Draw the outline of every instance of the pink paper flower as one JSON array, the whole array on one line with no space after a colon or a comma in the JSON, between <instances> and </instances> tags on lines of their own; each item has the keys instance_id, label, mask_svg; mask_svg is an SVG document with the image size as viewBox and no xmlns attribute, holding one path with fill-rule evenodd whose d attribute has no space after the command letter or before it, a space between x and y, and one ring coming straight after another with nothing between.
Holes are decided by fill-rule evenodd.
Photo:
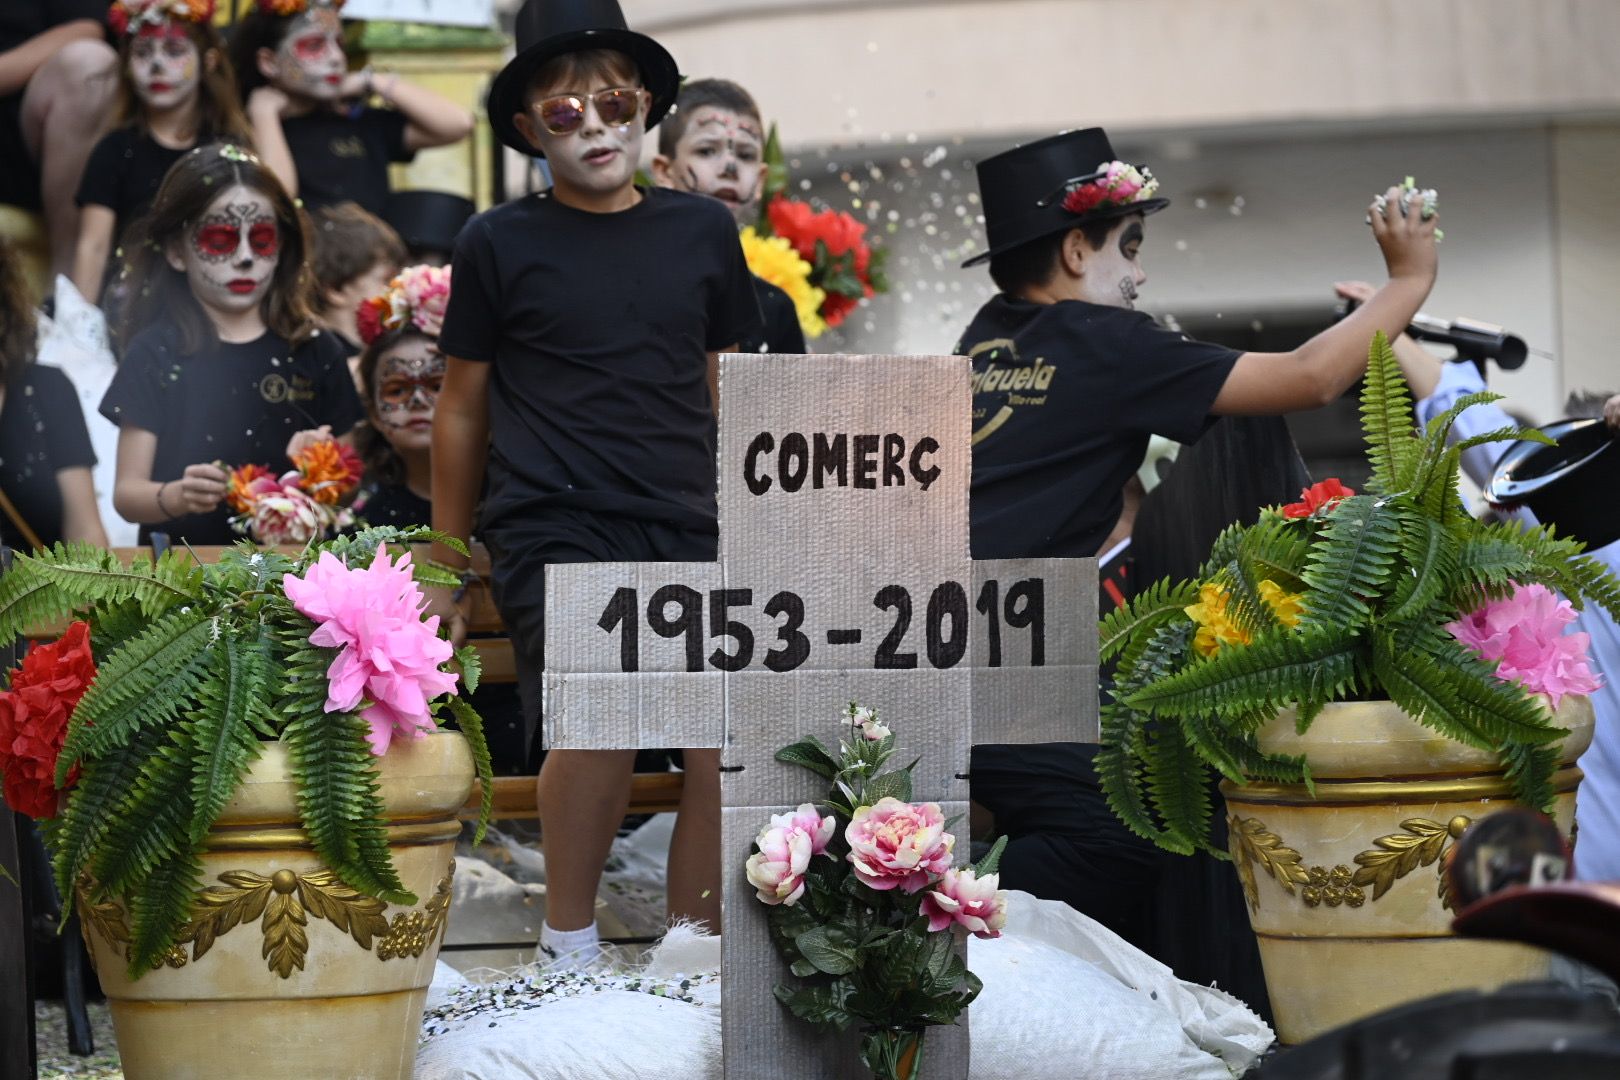
<instances>
[{"instance_id":1,"label":"pink paper flower","mask_svg":"<svg viewBox=\"0 0 1620 1080\"><path fill-rule=\"evenodd\" d=\"M757 898L766 904L792 906L805 890L804 876L811 858L823 852L837 829L834 816L822 817L812 804L805 803L789 814L774 815L756 838L757 853L750 856L745 865L746 878L756 889Z\"/></svg>"},{"instance_id":2,"label":"pink paper flower","mask_svg":"<svg viewBox=\"0 0 1620 1080\"><path fill-rule=\"evenodd\" d=\"M857 808L844 835L851 849L848 858L859 880L872 889L883 891L899 888L906 893L915 893L928 886L931 878L949 869L954 837L945 831L943 814L936 802L914 805L886 796L874 806Z\"/></svg>"},{"instance_id":3,"label":"pink paper flower","mask_svg":"<svg viewBox=\"0 0 1620 1080\"><path fill-rule=\"evenodd\" d=\"M364 700L371 702L360 714L371 724L368 738L373 754L384 755L394 735L419 738L437 727L427 708L431 700L456 688L456 675L439 669L452 655L451 645L437 636L439 617L421 618L425 601L411 574L409 552L392 562L381 545L369 567L351 569L331 553L323 553L302 578L288 575L283 586L294 607L319 625L309 639L316 646L341 648L327 672L329 683L326 712L353 710Z\"/></svg>"},{"instance_id":4,"label":"pink paper flower","mask_svg":"<svg viewBox=\"0 0 1620 1080\"><path fill-rule=\"evenodd\" d=\"M451 272L450 267L433 267L422 265L407 268L396 278L394 284L402 294L409 309L410 319L417 329L434 338L439 336L450 294Z\"/></svg>"},{"instance_id":5,"label":"pink paper flower","mask_svg":"<svg viewBox=\"0 0 1620 1080\"><path fill-rule=\"evenodd\" d=\"M934 889L923 895L920 906L921 913L927 917L930 931L939 931L955 923L980 938L997 938L1006 921L1007 892L999 889L999 874L990 874L980 879L971 868L947 869Z\"/></svg>"},{"instance_id":6,"label":"pink paper flower","mask_svg":"<svg viewBox=\"0 0 1620 1080\"><path fill-rule=\"evenodd\" d=\"M1486 660L1497 662L1496 676L1505 681L1516 681L1533 693L1546 694L1555 710L1565 694L1586 695L1603 685L1588 665L1589 634L1564 632L1577 617L1571 605L1543 585L1518 586L1510 597L1488 603L1445 627L1456 639Z\"/></svg>"}]
</instances>

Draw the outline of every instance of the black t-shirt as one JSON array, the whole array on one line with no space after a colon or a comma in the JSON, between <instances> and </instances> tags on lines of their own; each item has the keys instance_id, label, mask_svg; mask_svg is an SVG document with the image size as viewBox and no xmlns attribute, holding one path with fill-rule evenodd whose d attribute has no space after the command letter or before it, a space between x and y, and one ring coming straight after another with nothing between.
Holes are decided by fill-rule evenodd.
<instances>
[{"instance_id":1,"label":"black t-shirt","mask_svg":"<svg viewBox=\"0 0 1620 1080\"><path fill-rule=\"evenodd\" d=\"M353 509L357 517L370 526L392 526L400 528L432 524L432 508L430 500L420 496L402 484L367 485L356 499Z\"/></svg>"},{"instance_id":2,"label":"black t-shirt","mask_svg":"<svg viewBox=\"0 0 1620 1080\"><path fill-rule=\"evenodd\" d=\"M150 206L167 172L190 148L176 150L163 145L135 126L115 130L102 137L93 149L85 167L77 195L78 206L97 205L113 209L117 219L114 239L121 238L127 226Z\"/></svg>"},{"instance_id":3,"label":"black t-shirt","mask_svg":"<svg viewBox=\"0 0 1620 1080\"><path fill-rule=\"evenodd\" d=\"M284 338L269 332L251 343L218 343L187 356L179 351L177 330L161 323L143 330L133 338L101 403L100 412L116 424L137 426L158 435L151 480L178 480L190 464L219 462L228 469L256 463L277 472L289 467L284 451L291 436L298 431L329 424L335 436L347 433L364 414L341 349L330 334L321 333L293 349ZM229 528L230 507L224 503L211 514L186 516L139 530L142 544L153 531L167 532L174 543L184 539L196 544L227 544L241 538Z\"/></svg>"},{"instance_id":4,"label":"black t-shirt","mask_svg":"<svg viewBox=\"0 0 1620 1080\"><path fill-rule=\"evenodd\" d=\"M808 351L802 327L792 299L784 290L770 282L755 276L754 284L763 320L763 333L739 342L738 352L785 354L800 354Z\"/></svg>"},{"instance_id":5,"label":"black t-shirt","mask_svg":"<svg viewBox=\"0 0 1620 1080\"><path fill-rule=\"evenodd\" d=\"M707 354L758 334L759 316L753 285L730 214L717 200L654 187L632 208L606 215L570 208L546 193L530 196L472 218L458 239L453 266L455 281L439 344L446 356L494 364L489 400L491 439L489 485L482 521L486 527L563 506L711 531L715 530L715 422L707 380Z\"/></svg>"},{"instance_id":6,"label":"black t-shirt","mask_svg":"<svg viewBox=\"0 0 1620 1080\"><path fill-rule=\"evenodd\" d=\"M390 190L388 164L413 160L414 152L404 143L408 119L397 110L366 108L354 117L323 109L302 116L283 119L283 129L297 172L300 199L309 212L324 206L351 201L374 214L383 215Z\"/></svg>"},{"instance_id":7,"label":"black t-shirt","mask_svg":"<svg viewBox=\"0 0 1620 1080\"><path fill-rule=\"evenodd\" d=\"M1095 554L1121 513L1123 485L1141 465L1151 434L1186 443L1195 442L1207 426L1210 408L1239 354L1229 348L1193 341L1163 328L1143 313L1071 300L1042 305L996 295L978 312L956 348L973 359L973 466L970 505L971 546L975 558L1082 557Z\"/></svg>"},{"instance_id":8,"label":"black t-shirt","mask_svg":"<svg viewBox=\"0 0 1620 1080\"><path fill-rule=\"evenodd\" d=\"M68 377L58 369L29 363L21 366L6 389L0 411L0 487L44 545L62 540L64 510L57 474L66 468L92 468L96 461L76 391ZM6 514L0 512L0 544L24 551L29 546Z\"/></svg>"}]
</instances>

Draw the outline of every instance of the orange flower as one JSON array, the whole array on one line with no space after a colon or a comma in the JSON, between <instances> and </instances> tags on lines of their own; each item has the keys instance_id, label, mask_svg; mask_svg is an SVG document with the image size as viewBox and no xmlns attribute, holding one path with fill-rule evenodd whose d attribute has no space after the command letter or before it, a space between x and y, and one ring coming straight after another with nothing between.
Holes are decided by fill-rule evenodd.
<instances>
[{"instance_id":1,"label":"orange flower","mask_svg":"<svg viewBox=\"0 0 1620 1080\"><path fill-rule=\"evenodd\" d=\"M318 502L330 505L336 504L356 487L363 473L363 466L357 453L344 444L331 439L312 443L292 460L302 477L300 486Z\"/></svg>"},{"instance_id":2,"label":"orange flower","mask_svg":"<svg viewBox=\"0 0 1620 1080\"><path fill-rule=\"evenodd\" d=\"M254 490L255 483L262 480L269 480L274 487L275 478L268 468L261 465L249 464L230 471L227 492L227 499L233 509L239 513L251 512L259 492Z\"/></svg>"}]
</instances>

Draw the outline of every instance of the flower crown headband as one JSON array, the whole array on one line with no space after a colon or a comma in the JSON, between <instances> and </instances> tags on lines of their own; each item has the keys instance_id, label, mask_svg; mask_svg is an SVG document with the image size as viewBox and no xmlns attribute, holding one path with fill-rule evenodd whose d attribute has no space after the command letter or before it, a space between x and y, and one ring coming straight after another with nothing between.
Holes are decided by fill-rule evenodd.
<instances>
[{"instance_id":1,"label":"flower crown headband","mask_svg":"<svg viewBox=\"0 0 1620 1080\"><path fill-rule=\"evenodd\" d=\"M257 0L258 10L267 15L285 17L302 15L312 8L329 8L339 11L343 6L345 0Z\"/></svg>"},{"instance_id":2,"label":"flower crown headband","mask_svg":"<svg viewBox=\"0 0 1620 1080\"><path fill-rule=\"evenodd\" d=\"M1100 208L1129 206L1154 198L1160 183L1146 166L1139 167L1117 160L1100 164L1093 173L1065 181L1054 193L1037 204L1044 207L1061 198L1061 206L1072 214L1085 214Z\"/></svg>"},{"instance_id":3,"label":"flower crown headband","mask_svg":"<svg viewBox=\"0 0 1620 1080\"><path fill-rule=\"evenodd\" d=\"M165 21L174 20L204 24L214 19L216 0L114 0L108 12L107 22L115 33L121 35L134 35L143 28L161 26Z\"/></svg>"},{"instance_id":4,"label":"flower crown headband","mask_svg":"<svg viewBox=\"0 0 1620 1080\"><path fill-rule=\"evenodd\" d=\"M358 329L364 345L369 346L384 334L402 329L409 325L426 335L435 338L439 336L450 293L451 271L449 267L414 266L407 268L391 281L385 293L362 302L357 312Z\"/></svg>"}]
</instances>

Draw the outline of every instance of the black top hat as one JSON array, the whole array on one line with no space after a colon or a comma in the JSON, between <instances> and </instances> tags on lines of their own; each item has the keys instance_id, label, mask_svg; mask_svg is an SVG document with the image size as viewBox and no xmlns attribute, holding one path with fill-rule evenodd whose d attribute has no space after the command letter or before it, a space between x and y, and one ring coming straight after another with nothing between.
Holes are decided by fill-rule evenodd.
<instances>
[{"instance_id":1,"label":"black top hat","mask_svg":"<svg viewBox=\"0 0 1620 1080\"><path fill-rule=\"evenodd\" d=\"M1564 419L1536 429L1556 441L1556 447L1528 441L1513 442L1499 460L1484 494L1493 505L1525 505L1542 524L1555 526L1560 534L1581 540L1591 551L1620 539L1620 502L1614 495L1620 488L1620 443L1602 419Z\"/></svg>"},{"instance_id":2,"label":"black top hat","mask_svg":"<svg viewBox=\"0 0 1620 1080\"><path fill-rule=\"evenodd\" d=\"M675 102L681 77L670 53L650 37L629 30L618 0L527 0L517 14L515 33L517 54L495 78L487 99L487 111L495 136L507 146L533 156L537 151L514 126L513 116L525 108L524 95L533 73L551 59L572 52L601 49L627 53L638 65L644 86L652 97L645 127L653 128Z\"/></svg>"},{"instance_id":3,"label":"black top hat","mask_svg":"<svg viewBox=\"0 0 1620 1080\"><path fill-rule=\"evenodd\" d=\"M397 232L408 248L418 251L450 252L461 229L476 210L475 203L461 196L439 191L416 190L395 192L389 195L383 217Z\"/></svg>"},{"instance_id":4,"label":"black top hat","mask_svg":"<svg viewBox=\"0 0 1620 1080\"><path fill-rule=\"evenodd\" d=\"M1065 231L1081 223L1137 213L1150 214L1169 206L1169 199L1152 197L1125 204L1106 203L1077 214L1063 206L1071 187L1098 177L1100 168L1117 159L1103 128L1091 128L1065 132L996 155L978 163L977 172L986 226L988 250L964 262L964 269L986 261L994 255L1058 231Z\"/></svg>"}]
</instances>

